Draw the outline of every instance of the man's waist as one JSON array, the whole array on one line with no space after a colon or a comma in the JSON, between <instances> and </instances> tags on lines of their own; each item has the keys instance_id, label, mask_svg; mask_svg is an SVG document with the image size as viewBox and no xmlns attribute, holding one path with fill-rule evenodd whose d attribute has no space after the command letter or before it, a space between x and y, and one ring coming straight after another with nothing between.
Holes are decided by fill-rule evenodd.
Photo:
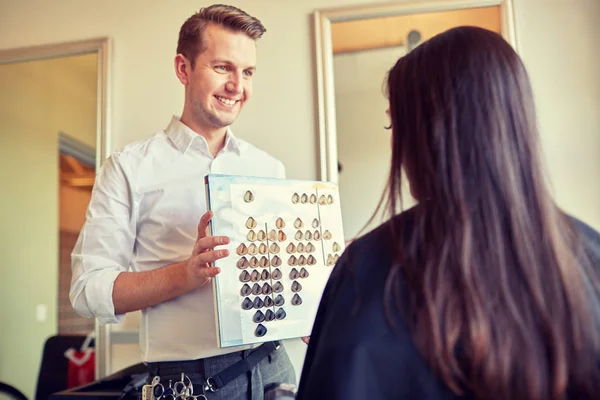
<instances>
[{"instance_id":1,"label":"man's waist","mask_svg":"<svg viewBox=\"0 0 600 400\"><path fill-rule=\"evenodd\" d=\"M163 374L179 373L183 372L204 375L206 365L217 363L225 364L234 363L248 355L247 354L261 345L256 345L252 347L246 348L242 350L237 349L232 351L227 352L227 349L218 349L222 351L218 354L192 359L147 362L146 364L151 374L155 374L159 375L159 372Z\"/></svg>"},{"instance_id":2,"label":"man's waist","mask_svg":"<svg viewBox=\"0 0 600 400\"><path fill-rule=\"evenodd\" d=\"M178 378L181 385L202 385L204 391L216 391L241 375L249 371L263 359L280 348L280 343L276 341L264 343L255 348L249 349L201 359L182 361L168 361L147 363L149 375L148 382L156 378L160 381L174 382Z\"/></svg>"},{"instance_id":3,"label":"man's waist","mask_svg":"<svg viewBox=\"0 0 600 400\"><path fill-rule=\"evenodd\" d=\"M212 287L208 285L206 287L150 308L144 311L140 323L140 345L142 360L146 363L152 362L183 361L201 359L249 349L250 346L231 347L223 348L219 347L215 323L214 302Z\"/></svg>"},{"instance_id":4,"label":"man's waist","mask_svg":"<svg viewBox=\"0 0 600 400\"><path fill-rule=\"evenodd\" d=\"M234 354L241 354L246 351L254 349L260 346L260 344L248 345L225 348L221 348L211 344L189 344L168 348L160 346L156 341L152 341L147 352L143 358L143 362L148 365L159 363L194 362L200 360L204 360Z\"/></svg>"}]
</instances>

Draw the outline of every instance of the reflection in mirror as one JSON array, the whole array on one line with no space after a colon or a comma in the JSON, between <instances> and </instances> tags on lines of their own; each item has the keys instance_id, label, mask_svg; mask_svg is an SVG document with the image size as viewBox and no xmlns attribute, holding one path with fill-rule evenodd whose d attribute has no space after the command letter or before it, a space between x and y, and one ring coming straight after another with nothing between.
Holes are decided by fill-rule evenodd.
<instances>
[{"instance_id":1,"label":"reflection in mirror","mask_svg":"<svg viewBox=\"0 0 600 400\"><path fill-rule=\"evenodd\" d=\"M366 225L377 206L387 181L391 157L390 142L392 132L383 128L390 125L386 115L387 105L385 86L387 73L399 58L433 36L453 27L465 25L479 26L502 34L510 44L515 44L512 17L512 0L451 0L443 2L420 2L321 10L315 12L317 83L319 98L320 179L337 182L339 186L346 239L350 240L382 223L381 216L377 217L367 226ZM404 209L411 207L414 203L406 184L404 195Z\"/></svg>"},{"instance_id":2,"label":"reflection in mirror","mask_svg":"<svg viewBox=\"0 0 600 400\"><path fill-rule=\"evenodd\" d=\"M52 336L68 334L87 334L96 330L94 320L81 318L73 312L68 297L70 281L70 252L83 221L98 161L103 159L108 147L106 128L106 102L107 38L85 41L0 51L0 131L3 135L0 150L0 183L4 189L0 201L2 276L0 282L2 326L0 333L0 381L14 386L29 398L35 398L39 374L48 376L49 370L39 371L43 362L56 372L64 361L63 349L52 349L61 359L44 359L44 346Z\"/></svg>"},{"instance_id":3,"label":"reflection in mirror","mask_svg":"<svg viewBox=\"0 0 600 400\"><path fill-rule=\"evenodd\" d=\"M384 88L387 72L397 59L406 53L406 48L397 46L386 48L337 54L334 57L336 123L338 131L337 142L337 149L339 164L339 188L342 201L342 214L346 239L356 236L376 208L387 181L391 156L390 141L391 131L383 128L389 125L389 119L385 112L388 106Z\"/></svg>"},{"instance_id":4,"label":"reflection in mirror","mask_svg":"<svg viewBox=\"0 0 600 400\"><path fill-rule=\"evenodd\" d=\"M92 53L88 55L60 58L66 62L72 61L86 62L87 75L84 80L75 85L80 88L87 87L78 103L64 108L71 113L76 113L58 121L66 129L70 121L77 120L83 125L78 128L69 126L71 134L60 132L58 138L58 163L59 185L58 199L59 207L59 245L58 324L58 334L87 334L94 331L94 320L82 317L77 314L71 305L69 297L71 278L71 254L85 219L85 215L95 178L96 142L96 76L97 55Z\"/></svg>"}]
</instances>

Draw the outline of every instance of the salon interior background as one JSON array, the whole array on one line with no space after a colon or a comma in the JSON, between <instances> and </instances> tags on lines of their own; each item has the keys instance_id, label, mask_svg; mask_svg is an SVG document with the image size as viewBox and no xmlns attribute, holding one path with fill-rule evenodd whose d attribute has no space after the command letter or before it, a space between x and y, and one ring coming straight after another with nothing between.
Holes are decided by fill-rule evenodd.
<instances>
[{"instance_id":1,"label":"salon interior background","mask_svg":"<svg viewBox=\"0 0 600 400\"><path fill-rule=\"evenodd\" d=\"M513 0L518 50L530 72L537 103L542 140L551 179L559 204L600 230L600 52L600 0ZM81 2L58 0L49 4L40 0L0 0L0 49L62 42L106 36L112 39L109 127L112 151L130 142L144 138L167 124L172 114L180 112L182 105L182 89L173 72L172 62L178 29L182 21L195 10L210 2L183 0L168 6L164 2L135 0L124 2L113 0ZM233 128L236 134L275 155L285 163L288 177L299 179L318 179L318 148L313 26L310 14L317 8L365 4L368 0L326 0L286 1L285 7L278 0L239 0L234 4L261 18L268 30L258 47L259 69L254 85L254 96ZM21 263L13 256L18 249L4 247L5 240L11 233L10 226L3 225L0 232L0 262L2 275L19 284L19 288L1 286L0 325L17 325L24 332L35 332L35 340L27 342L13 330L0 329L0 381L28 382L22 389L31 397L44 339L56 333L56 287L57 283L56 251L37 255L38 263ZM120 358L113 361L114 369L137 362L137 345L131 344L114 351ZM294 342L289 345L298 373L304 356L304 344ZM23 202L22 209L9 210L34 230L39 221L27 221L29 203ZM31 361L27 366L30 377L15 376L15 367L20 362L13 353ZM3 165L0 174L19 174L20 179L27 179L36 164L31 164L31 170L16 171ZM40 304L48 304L48 316L43 322L35 319L35 309ZM1 142L12 133L3 129L0 121ZM2 196L10 196L11 188L4 186ZM7 312L17 305L21 311L17 314ZM30 109L31 118L36 118L37 109ZM56 213L55 207L48 207L48 214ZM0 93L9 102L10 93ZM27 151L35 151L34 140ZM40 201L35 206L44 208L44 202ZM23 286L28 295L22 296Z\"/></svg>"}]
</instances>

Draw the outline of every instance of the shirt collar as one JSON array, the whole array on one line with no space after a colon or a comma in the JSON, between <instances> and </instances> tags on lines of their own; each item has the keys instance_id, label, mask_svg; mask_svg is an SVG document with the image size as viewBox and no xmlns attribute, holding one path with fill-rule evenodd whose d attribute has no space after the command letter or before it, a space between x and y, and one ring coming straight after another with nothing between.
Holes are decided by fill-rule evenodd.
<instances>
[{"instance_id":1,"label":"shirt collar","mask_svg":"<svg viewBox=\"0 0 600 400\"><path fill-rule=\"evenodd\" d=\"M195 147L209 154L208 145L205 138L201 135L197 133L180 121L179 116L173 116L165 131L167 135L172 142L181 153L185 154L190 147ZM244 143L235 137L228 126L223 151L233 151L240 154L244 147Z\"/></svg>"}]
</instances>

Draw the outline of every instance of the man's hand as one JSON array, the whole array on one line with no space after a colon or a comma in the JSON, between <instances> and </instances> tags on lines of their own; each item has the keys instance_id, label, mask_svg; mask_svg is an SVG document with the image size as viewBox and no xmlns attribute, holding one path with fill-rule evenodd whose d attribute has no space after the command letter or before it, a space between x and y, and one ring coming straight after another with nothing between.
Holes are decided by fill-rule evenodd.
<instances>
[{"instance_id":1,"label":"man's hand","mask_svg":"<svg viewBox=\"0 0 600 400\"><path fill-rule=\"evenodd\" d=\"M189 279L199 287L204 285L220 272L220 268L213 266L213 263L218 260L229 256L229 250L214 250L218 245L227 245L231 240L225 236L210 236L208 230L209 223L213 215L211 211L207 211L201 218L198 225L198 236L191 255L186 264L186 269Z\"/></svg>"},{"instance_id":2,"label":"man's hand","mask_svg":"<svg viewBox=\"0 0 600 400\"><path fill-rule=\"evenodd\" d=\"M215 250L216 246L229 244L230 238L223 236L208 236L208 225L212 217L212 212L209 211L202 216L198 225L198 236L191 255L188 260L169 265L149 271L139 272L121 272L115 281L113 289L113 300L115 313L119 314L148 308L172 299L196 289L209 282L221 270L211 265L217 260L229 256L229 250Z\"/></svg>"},{"instance_id":3,"label":"man's hand","mask_svg":"<svg viewBox=\"0 0 600 400\"><path fill-rule=\"evenodd\" d=\"M301 339L304 343L308 345L309 343L310 337L302 337Z\"/></svg>"}]
</instances>

